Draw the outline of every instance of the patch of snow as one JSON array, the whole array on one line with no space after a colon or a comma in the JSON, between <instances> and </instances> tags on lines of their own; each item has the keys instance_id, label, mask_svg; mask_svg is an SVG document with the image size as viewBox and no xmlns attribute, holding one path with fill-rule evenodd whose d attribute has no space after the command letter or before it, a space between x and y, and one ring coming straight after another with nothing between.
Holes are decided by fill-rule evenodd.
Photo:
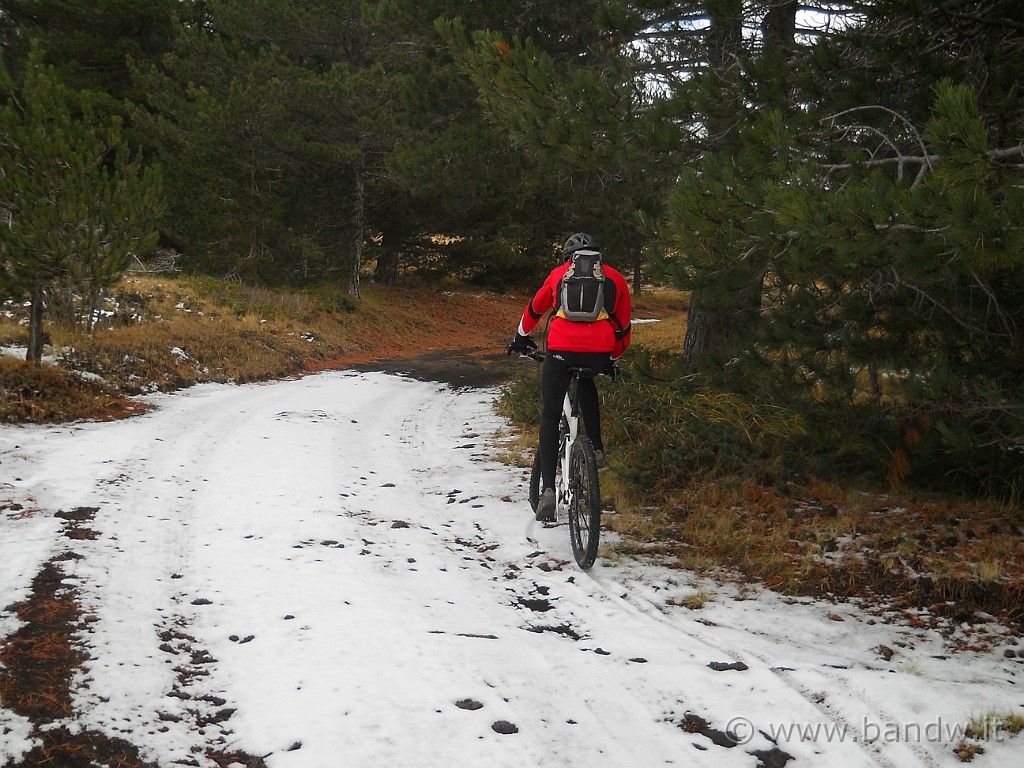
<instances>
[{"instance_id":1,"label":"patch of snow","mask_svg":"<svg viewBox=\"0 0 1024 768\"><path fill-rule=\"evenodd\" d=\"M215 768L206 752L236 750L266 757L269 768L394 765L447 768L453 763L500 766L755 766L758 754L781 749L795 766L953 768L956 731L981 712L1022 713L1022 661L992 653L949 653L937 632L886 623L856 605L787 598L756 587L725 584L629 558L603 558L586 574L574 565L565 526L538 527L526 502L528 471L495 460L506 425L494 411L498 390L469 390L376 373L342 371L259 385L200 385L179 393L148 396L157 409L123 422L0 428L0 608L24 599L41 564L68 548L82 557L61 563L91 621L80 637L90 658L75 683L76 725L127 739L160 766L184 762ZM0 709L0 763L17 760L28 748L33 727L22 715ZM65 540L55 512L95 506L94 539ZM995 737L973 765L1016 765L1024 755L1024 738ZM0 617L0 636L9 636L19 625L8 609ZM30 500L36 514L24 516L10 506ZM699 611L683 605L696 593L707 597Z\"/></svg>"}]
</instances>

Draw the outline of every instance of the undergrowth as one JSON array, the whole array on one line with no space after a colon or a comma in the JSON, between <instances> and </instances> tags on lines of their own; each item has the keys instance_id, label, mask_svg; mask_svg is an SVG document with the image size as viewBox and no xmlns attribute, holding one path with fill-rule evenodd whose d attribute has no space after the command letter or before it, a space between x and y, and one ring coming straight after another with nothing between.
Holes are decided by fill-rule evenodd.
<instances>
[{"instance_id":1,"label":"undergrowth","mask_svg":"<svg viewBox=\"0 0 1024 768\"><path fill-rule=\"evenodd\" d=\"M0 421L16 423L47 423L70 420L115 418L139 412L147 408L144 404L127 399L105 383L49 367L38 367L19 360L0 358Z\"/></svg>"},{"instance_id":2,"label":"undergrowth","mask_svg":"<svg viewBox=\"0 0 1024 768\"><path fill-rule=\"evenodd\" d=\"M620 381L599 383L609 469L601 472L602 498L618 514L606 516L605 523L620 535L619 552L673 567L760 583L781 593L841 599L863 599L880 610L898 612L913 626L950 627L996 619L1019 628L1024 626L1024 517L1020 507L947 494L887 487L882 469L876 474L849 474L840 462L828 473L828 462L810 447L807 424L800 414L768 404L751 403L725 392L697 388L672 376L672 353L649 347L651 336L640 325ZM539 378L536 370L524 370L510 385L499 405L504 415L534 435L539 418ZM976 641L957 639L964 648Z\"/></svg>"}]
</instances>

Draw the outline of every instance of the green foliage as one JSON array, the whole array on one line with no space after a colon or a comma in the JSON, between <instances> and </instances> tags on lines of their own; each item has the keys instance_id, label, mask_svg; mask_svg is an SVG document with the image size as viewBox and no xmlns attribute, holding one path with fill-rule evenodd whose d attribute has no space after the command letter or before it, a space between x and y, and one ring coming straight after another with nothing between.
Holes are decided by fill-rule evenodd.
<instances>
[{"instance_id":1,"label":"green foliage","mask_svg":"<svg viewBox=\"0 0 1024 768\"><path fill-rule=\"evenodd\" d=\"M695 484L744 475L757 477L767 482L787 468L792 471L795 451L808 429L799 413L764 402L756 403L733 394L681 382L663 369L672 358L634 346L623 360L623 374L613 383L602 378L599 382L603 416L602 423L606 444L614 447L616 476L631 487L631 495L657 502ZM533 370L519 374L503 393L499 405L501 412L517 423L533 427L540 422L539 375Z\"/></svg>"},{"instance_id":2,"label":"green foliage","mask_svg":"<svg viewBox=\"0 0 1024 768\"><path fill-rule=\"evenodd\" d=\"M472 84L459 72L432 23L453 2L400 0L377 4L372 27L379 44L373 53L387 73L382 85L382 97L388 102L392 129L400 138L385 150L382 172L367 179L367 224L373 231L381 233L380 246L370 255L377 258L376 280L385 283L397 282L399 265L417 278L463 277L488 270L486 253L525 254L525 258L502 258L502 265L516 264L520 272L516 279L539 273L549 244L565 225L559 216L561 202L551 193L553 185L540 168L490 126L476 100ZM470 264L475 252L478 264Z\"/></svg>"},{"instance_id":3,"label":"green foliage","mask_svg":"<svg viewBox=\"0 0 1024 768\"><path fill-rule=\"evenodd\" d=\"M562 233L569 227L597 232L606 248L633 260L641 255L644 236L637 215L658 216L664 201L664 186L677 167L673 152L679 146L679 132L671 127L673 116L658 108L638 85L620 43L637 32L606 27L612 17L585 3L586 9L570 9L572 20L562 19L566 27L559 36L549 28L536 36L516 34L517 28L529 31L530 25L520 19L518 24L488 29L468 27L461 19L438 19L437 27L460 67L473 84L484 112L538 172L546 175L550 191L547 196L562 221L554 231ZM620 17L638 25L640 18Z\"/></svg>"},{"instance_id":4,"label":"green foliage","mask_svg":"<svg viewBox=\"0 0 1024 768\"><path fill-rule=\"evenodd\" d=\"M834 445L849 466L872 467L896 484L908 481L1017 498L1023 466L1012 425L1021 400L1015 384L1024 369L1019 330L1024 319L1019 159L990 149L984 122L970 89L944 82L936 85L932 116L918 133L896 118L888 127L918 151L916 164L908 157L877 158L873 165L840 161L819 171L795 152L790 123L785 131L771 112L739 132L738 156L705 158L700 170L684 174L670 204L679 261L666 263L680 285L700 290L704 308L729 318L730 331L703 361L705 376L746 395L802 410L815 427L816 453ZM926 412L945 425L935 436L905 445L905 427ZM977 394L994 385L999 393L984 410L976 407Z\"/></svg>"},{"instance_id":5,"label":"green foliage","mask_svg":"<svg viewBox=\"0 0 1024 768\"><path fill-rule=\"evenodd\" d=\"M319 311L330 314L338 315L351 314L356 312L359 306L357 301L350 295L341 291L337 285L328 283L309 288L307 291Z\"/></svg>"},{"instance_id":6,"label":"green foliage","mask_svg":"<svg viewBox=\"0 0 1024 768\"><path fill-rule=\"evenodd\" d=\"M252 315L265 319L288 319L309 322L322 313L333 314L351 314L358 309L358 302L340 286L330 283L325 283L300 289L262 288L239 282L201 275L187 277L182 283L215 306L229 309L236 318Z\"/></svg>"},{"instance_id":7,"label":"green foliage","mask_svg":"<svg viewBox=\"0 0 1024 768\"><path fill-rule=\"evenodd\" d=\"M524 368L517 372L511 384L503 390L498 401L498 409L506 417L519 424L534 427L539 425L541 403L540 396L540 383L539 368L532 367L528 370Z\"/></svg>"},{"instance_id":8,"label":"green foliage","mask_svg":"<svg viewBox=\"0 0 1024 768\"><path fill-rule=\"evenodd\" d=\"M137 63L155 60L168 51L174 36L175 15L181 12L185 4L174 0L0 0L0 37L4 57L11 68L16 69L27 59L30 41L38 39L48 65L53 66L61 82L76 91L88 91L100 104L102 110L123 113L122 99L142 97L131 77L129 59Z\"/></svg>"},{"instance_id":9,"label":"green foliage","mask_svg":"<svg viewBox=\"0 0 1024 768\"><path fill-rule=\"evenodd\" d=\"M380 73L366 58L358 3L296 3L274 0L255 3L220 0L204 5L204 24L182 24L172 53L157 66L141 67L134 74L149 96L132 114L156 155L175 159L167 171L172 206L166 223L168 239L184 253L187 269L274 283L309 283L329 277L348 284L358 269L363 236L363 188L370 136L385 140L378 98Z\"/></svg>"},{"instance_id":10,"label":"green foliage","mask_svg":"<svg viewBox=\"0 0 1024 768\"><path fill-rule=\"evenodd\" d=\"M984 4L972 18L955 22L942 3L924 7L913 0L886 0L864 8L864 17L801 55L797 48L772 50L766 21L764 46L724 41L725 59L709 58L709 67L686 85L706 122L712 149L679 177L659 230L667 256L659 267L677 285L694 291L687 338L687 372L706 384L797 410L807 420L806 455L835 455L841 467L851 471L870 470L896 485L907 482L1018 499L1021 467L1017 427L1022 366L1021 174L1023 101L1005 94L1020 92L1020 70L1010 63L1024 52L1024 37L1012 27L991 33L1013 4L1000 0ZM725 30L739 7L707 6L712 18Z\"/></svg>"},{"instance_id":11,"label":"green foliage","mask_svg":"<svg viewBox=\"0 0 1024 768\"><path fill-rule=\"evenodd\" d=\"M646 349L631 349L625 375L619 382L602 388L607 441L616 447L618 474L633 485L639 495L657 499L699 484L743 476L767 483L787 472L806 471L798 452L808 429L804 419L797 411L664 375L664 361Z\"/></svg>"},{"instance_id":12,"label":"green foliage","mask_svg":"<svg viewBox=\"0 0 1024 768\"><path fill-rule=\"evenodd\" d=\"M88 100L75 98L57 79L53 70L43 65L41 51L35 47L19 82L0 69L6 103L0 112L3 139L0 143L0 198L9 225L0 227L0 287L6 296L18 298L31 295L37 304L43 290L97 294L121 277L132 257L145 255L157 242L153 224L162 207L159 170L153 166L145 168L121 141L120 122L116 117L105 123L95 120ZM30 336L38 333L38 315L34 312ZM29 349L33 360L37 350Z\"/></svg>"},{"instance_id":13,"label":"green foliage","mask_svg":"<svg viewBox=\"0 0 1024 768\"><path fill-rule=\"evenodd\" d=\"M774 112L753 119L737 140L737 154L708 153L702 157L699 171L694 168L683 170L668 202L668 223L661 234L672 246L655 264L657 275L671 280L676 286L699 294L700 310L719 319L722 326L716 334L716 343L707 350L703 369L718 369L749 344L753 332L761 321L761 301L773 264L793 246L786 233L778 231L771 207L771 199L789 173L789 132L782 114Z\"/></svg>"}]
</instances>

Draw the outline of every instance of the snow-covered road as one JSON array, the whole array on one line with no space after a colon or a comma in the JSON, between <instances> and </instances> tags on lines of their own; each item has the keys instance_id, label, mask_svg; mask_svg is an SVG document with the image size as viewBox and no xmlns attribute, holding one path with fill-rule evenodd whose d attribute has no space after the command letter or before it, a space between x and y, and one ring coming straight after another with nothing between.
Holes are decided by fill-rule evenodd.
<instances>
[{"instance_id":1,"label":"snow-covered road","mask_svg":"<svg viewBox=\"0 0 1024 768\"><path fill-rule=\"evenodd\" d=\"M589 574L575 568L564 528L538 529L530 521L524 472L495 460L504 423L492 411L497 390L461 389L391 375L345 371L247 387L208 385L153 398L154 411L119 423L0 428L0 609L25 599L40 565L69 548L81 556L62 564L87 619L79 636L89 657L75 685L76 716L67 724L121 737L156 765L215 765L206 754L240 751L263 758L270 768L509 766L954 766L958 729L985 712L1024 714L1024 665L1000 654L950 654L935 635L878 621L855 607L789 600L758 589L715 584L634 561L601 559ZM15 765L32 745L35 725L21 713L0 708L0 765ZM974 765L1011 765L1024 757L1024 738L992 733ZM69 541L58 513L82 510L84 534ZM0 639L15 631L20 623L10 610L0 613ZM701 589L713 599L699 611L681 605Z\"/></svg>"}]
</instances>

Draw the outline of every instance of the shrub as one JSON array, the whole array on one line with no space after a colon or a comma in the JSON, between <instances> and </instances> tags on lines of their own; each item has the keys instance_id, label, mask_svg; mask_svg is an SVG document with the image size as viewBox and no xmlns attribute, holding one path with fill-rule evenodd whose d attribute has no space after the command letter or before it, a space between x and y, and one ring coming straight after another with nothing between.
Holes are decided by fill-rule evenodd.
<instances>
[{"instance_id":1,"label":"shrub","mask_svg":"<svg viewBox=\"0 0 1024 768\"><path fill-rule=\"evenodd\" d=\"M0 358L0 423L45 423L49 422L107 418L143 409L142 405L127 402L106 384L84 378L72 372L64 371L47 366L40 366L9 358Z\"/></svg>"}]
</instances>

